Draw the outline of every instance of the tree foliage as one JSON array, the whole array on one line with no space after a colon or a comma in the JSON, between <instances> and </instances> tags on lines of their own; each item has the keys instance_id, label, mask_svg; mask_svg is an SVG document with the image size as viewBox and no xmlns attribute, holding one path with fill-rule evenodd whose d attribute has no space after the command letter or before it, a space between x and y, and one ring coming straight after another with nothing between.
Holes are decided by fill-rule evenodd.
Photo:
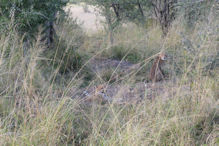
<instances>
[{"instance_id":1,"label":"tree foliage","mask_svg":"<svg viewBox=\"0 0 219 146\"><path fill-rule=\"evenodd\" d=\"M108 25L109 30L113 31L121 22L131 21L135 23L142 23L146 22L148 17L152 17L156 19L160 25L162 29L164 36L167 34L169 28L172 21L174 20L176 12L175 5L177 2L177 0L92 0L94 1L89 0L85 2L98 6L101 10L101 11L106 18L106 21Z\"/></svg>"},{"instance_id":2,"label":"tree foliage","mask_svg":"<svg viewBox=\"0 0 219 146\"><path fill-rule=\"evenodd\" d=\"M196 21L202 18L200 17L205 15L212 4L215 0L84 0L84 2L97 6L101 11L104 17L105 16L108 27L109 30L112 31L120 24L124 22L131 21L135 23L142 23L147 22L148 18L152 18L156 20L160 26L163 32L164 37L167 34L172 22L176 17L176 15L184 15L189 24L191 24Z\"/></svg>"},{"instance_id":3,"label":"tree foliage","mask_svg":"<svg viewBox=\"0 0 219 146\"><path fill-rule=\"evenodd\" d=\"M214 0L150 0L72 0L73 3L80 2L85 2L89 4L93 5L99 8L100 12L106 19L107 29L109 33L111 43L113 43L113 31L121 24L125 22L130 21L136 23L143 23L147 21L149 17L155 19L160 25L163 32L164 36L168 33L168 30L172 22L175 18L177 14L183 13L189 24L191 24L199 19L204 14ZM13 27L20 31L19 32L31 34L36 31L39 25L43 25L45 29L44 30L45 38L47 38L47 42L49 45L52 41L52 37L55 33L53 29L53 23L56 17L55 16L57 12L63 12L62 7L66 5L67 1L61 0L10 0L12 1L4 0L0 0L0 22L1 26L6 26L8 27L0 27L1 30L6 30L11 29L7 26L13 26ZM13 24L9 25L7 24L12 20Z\"/></svg>"},{"instance_id":4,"label":"tree foliage","mask_svg":"<svg viewBox=\"0 0 219 146\"><path fill-rule=\"evenodd\" d=\"M0 20L1 28L0 26L1 31L5 31L6 32L11 28L15 28L18 32L22 34L24 33L28 36L30 36L34 34L38 29L39 25L42 25L47 27L47 31L48 33L48 28L49 26L51 30L51 26L55 19L55 16L57 12L63 12L62 8L67 2L68 1L58 0L9 0L11 1L5 0L0 0Z\"/></svg>"},{"instance_id":5,"label":"tree foliage","mask_svg":"<svg viewBox=\"0 0 219 146\"><path fill-rule=\"evenodd\" d=\"M179 14L183 14L185 19L186 21L187 19L187 24L191 27L193 24L199 20L201 20L201 21L207 18L208 17L206 17L210 10L212 6L216 1L217 0L178 0L178 3L177 3L179 11L178 10Z\"/></svg>"},{"instance_id":6,"label":"tree foliage","mask_svg":"<svg viewBox=\"0 0 219 146\"><path fill-rule=\"evenodd\" d=\"M145 20L145 14L146 10L149 5L148 5L149 0L85 0L83 1L89 4L94 5L98 7L102 15L105 17L110 38L111 45L113 42L113 32L118 26L124 22L128 21L137 22L144 22Z\"/></svg>"}]
</instances>

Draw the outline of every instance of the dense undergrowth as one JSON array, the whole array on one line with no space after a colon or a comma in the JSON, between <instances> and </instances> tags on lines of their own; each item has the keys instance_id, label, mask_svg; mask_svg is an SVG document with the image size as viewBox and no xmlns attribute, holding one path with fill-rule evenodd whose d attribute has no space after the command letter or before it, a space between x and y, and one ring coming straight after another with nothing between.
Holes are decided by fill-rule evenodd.
<instances>
[{"instance_id":1,"label":"dense undergrowth","mask_svg":"<svg viewBox=\"0 0 219 146\"><path fill-rule=\"evenodd\" d=\"M197 22L192 30L187 30L186 25L181 17L175 20L167 36L163 39L161 30L156 26L151 26L147 29L131 24L121 28L115 34L116 41L114 46L109 46L104 33L100 32L91 36L87 36L75 22L66 21L56 27L58 36L59 36L54 49L47 49L42 43L39 34L35 41L26 45L16 30L12 30L6 34L0 34L0 145L104 145L218 145L219 119L218 101L219 97L218 88L219 79L217 63L212 67L208 67L213 62L217 62L218 52L218 20L214 19L215 15L212 11L209 15L208 21ZM100 77L91 71L87 65L90 59L95 57L122 60L128 61L134 63L141 63L142 69L133 77L122 82L124 85L129 84L131 80L135 83L148 77L152 56L162 50L168 54L168 59L165 71L169 76L170 81L174 80L176 93L164 101L162 97L158 96L152 101L145 98L142 102L135 104L121 104L111 103L101 104L95 101L90 104L85 104L78 98L71 97L70 91L74 89L74 91L78 90L91 84L103 83L104 76ZM189 94L185 94L184 86L190 89Z\"/></svg>"}]
</instances>

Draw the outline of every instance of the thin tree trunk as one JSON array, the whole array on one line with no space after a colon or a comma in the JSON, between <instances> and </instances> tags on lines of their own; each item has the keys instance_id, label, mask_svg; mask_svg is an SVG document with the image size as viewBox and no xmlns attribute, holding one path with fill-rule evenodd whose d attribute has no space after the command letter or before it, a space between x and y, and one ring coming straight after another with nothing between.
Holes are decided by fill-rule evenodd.
<instances>
[{"instance_id":1,"label":"thin tree trunk","mask_svg":"<svg viewBox=\"0 0 219 146\"><path fill-rule=\"evenodd\" d=\"M110 13L107 13L107 10L106 13L106 18L108 26L108 32L110 45L113 45L114 41L113 32L113 26L112 22L113 24L112 19Z\"/></svg>"},{"instance_id":2,"label":"thin tree trunk","mask_svg":"<svg viewBox=\"0 0 219 146\"><path fill-rule=\"evenodd\" d=\"M111 47L114 43L113 31L111 29L109 33L110 41L110 42Z\"/></svg>"},{"instance_id":3,"label":"thin tree trunk","mask_svg":"<svg viewBox=\"0 0 219 146\"><path fill-rule=\"evenodd\" d=\"M43 32L43 36L44 34L42 41L45 41L45 43L48 48L52 48L54 44L54 39L56 35L56 33L54 27L54 23L56 15L56 13L54 13L53 18L47 21L45 26L45 30Z\"/></svg>"},{"instance_id":4,"label":"thin tree trunk","mask_svg":"<svg viewBox=\"0 0 219 146\"><path fill-rule=\"evenodd\" d=\"M140 3L139 0L137 1L139 2L137 2L139 10L143 18L144 18L144 13Z\"/></svg>"},{"instance_id":5,"label":"thin tree trunk","mask_svg":"<svg viewBox=\"0 0 219 146\"><path fill-rule=\"evenodd\" d=\"M119 4L112 4L113 9L115 14L116 14L117 19L120 19L119 11L120 7Z\"/></svg>"},{"instance_id":6,"label":"thin tree trunk","mask_svg":"<svg viewBox=\"0 0 219 146\"><path fill-rule=\"evenodd\" d=\"M167 35L168 31L172 21L173 21L175 13L173 9L171 12L171 10L173 7L176 2L177 4L177 0L151 0L151 3L154 9L154 11L155 15L161 26L161 27L163 34L164 38Z\"/></svg>"}]
</instances>

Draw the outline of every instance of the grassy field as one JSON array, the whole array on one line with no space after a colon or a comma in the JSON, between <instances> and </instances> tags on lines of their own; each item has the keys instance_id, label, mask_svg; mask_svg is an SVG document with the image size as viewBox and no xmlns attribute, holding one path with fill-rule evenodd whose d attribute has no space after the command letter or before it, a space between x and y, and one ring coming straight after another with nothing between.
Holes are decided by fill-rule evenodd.
<instances>
[{"instance_id":1,"label":"grassy field","mask_svg":"<svg viewBox=\"0 0 219 146\"><path fill-rule=\"evenodd\" d=\"M114 35L115 41L113 45L109 45L108 37L104 31L97 32L88 36L75 22L65 20L56 27L58 38L53 50L46 49L42 44L40 33L36 38L36 42L29 44L25 44L19 34L13 29L6 35L0 33L0 145L116 145L187 145L219 145L219 91L218 46L218 21L215 17L214 13L210 13L207 21L197 23L191 30L184 23L184 19L180 17L175 20L165 39L159 27L155 25L149 25L142 27L132 24L117 29ZM99 101L100 95L92 94L92 101L84 102L85 96L76 92L101 85L112 86L119 87L115 98L120 98L121 92L127 92L125 87L137 88L137 84L148 81L150 67L154 58L159 51L163 51L169 56L164 68L168 76L166 80L159 83L162 89L159 94L154 93L152 101L146 93L140 102L129 102L125 103ZM94 72L90 67L91 60L96 58L104 60L108 59L131 63L133 65L138 64L141 66L128 74L124 73L116 67L105 72ZM132 97L138 96L136 92Z\"/></svg>"}]
</instances>

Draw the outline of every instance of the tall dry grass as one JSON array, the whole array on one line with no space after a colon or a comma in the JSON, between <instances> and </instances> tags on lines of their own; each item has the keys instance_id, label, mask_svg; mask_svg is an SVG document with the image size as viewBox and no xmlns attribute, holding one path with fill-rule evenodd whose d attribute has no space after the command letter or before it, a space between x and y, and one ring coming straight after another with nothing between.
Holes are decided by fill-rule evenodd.
<instances>
[{"instance_id":1,"label":"tall dry grass","mask_svg":"<svg viewBox=\"0 0 219 146\"><path fill-rule=\"evenodd\" d=\"M169 95L164 101L163 95L159 95L152 101L148 100L146 96L142 102L135 104L124 104L110 103L102 104L94 102L90 104L85 104L78 98L73 98L70 91L75 91L80 90L80 84L84 83L83 76L79 75L84 72L85 64L90 60L85 60L81 66L82 68L65 76L59 72L65 56L60 57L57 66L51 66L48 75L41 69L42 61L52 60L44 56L45 49L40 41L40 35L34 43L26 45L15 31L8 32L7 36L3 34L0 37L0 129L0 145L219 145L218 133L219 131L218 94L218 68L209 71L204 69L212 60L218 51L218 35L215 30L217 30L218 20L214 20L214 16L211 12L207 22L197 23L193 31L187 32L184 26L182 17L175 21L171 30L165 39L161 37L159 28L152 28L144 32L136 26L127 27L115 35L119 49L124 49L123 56L131 49L135 52L143 52L141 58L135 62L141 62L143 66L148 66L147 58L161 50L165 50L170 55L167 70L171 77L170 81L175 85L171 90L175 92ZM87 50L88 59L97 56L103 52L106 57L110 57L110 47L106 49L104 43L97 48L95 44L102 39L98 39L86 38L82 45L80 46L80 50ZM68 31L63 29L58 29L62 41ZM67 35L68 40L65 49L69 49L72 44L71 36ZM88 84L96 81L95 74L88 80ZM130 80L135 80L139 76L133 76ZM143 78L147 71L139 75ZM130 84L130 81L123 82L124 85ZM167 88L168 84L164 84L164 89ZM133 36L127 38L122 36ZM53 58L52 63L57 60Z\"/></svg>"}]
</instances>

